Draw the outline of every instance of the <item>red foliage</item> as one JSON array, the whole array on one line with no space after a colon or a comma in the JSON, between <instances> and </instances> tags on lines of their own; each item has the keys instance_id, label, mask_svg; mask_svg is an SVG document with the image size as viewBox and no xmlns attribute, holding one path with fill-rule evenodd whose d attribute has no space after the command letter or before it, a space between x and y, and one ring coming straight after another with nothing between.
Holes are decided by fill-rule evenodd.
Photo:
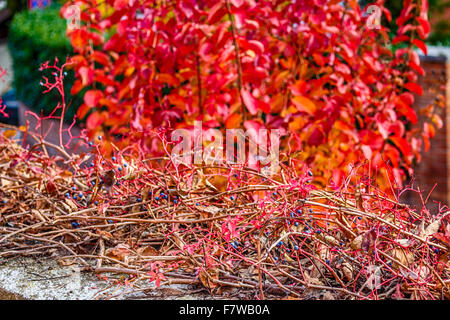
<instances>
[{"instance_id":1,"label":"red foliage","mask_svg":"<svg viewBox=\"0 0 450 320\"><path fill-rule=\"evenodd\" d=\"M391 43L386 27L371 29L366 27L367 16L356 0L299 0L295 1L267 0L215 0L129 1L107 0L102 4L89 0L76 0L66 5L79 4L82 10L82 28L68 33L77 54L73 57L77 79L72 94L88 87L83 106L78 111L79 117L86 117L91 138L101 133L107 145L119 133L122 139L114 143L119 146L144 137L153 127L192 127L194 120L214 121L228 128L242 126L248 121L257 121L269 128L280 128L286 135L282 144L288 152L301 151L301 160L311 166L320 184L340 184L349 163L361 163L368 160L371 170L377 170L389 163L396 182L400 182L410 172L414 158L419 158L423 138L426 143L434 131L433 124L426 124L428 134L421 134L420 129L412 129L418 118L412 107L415 94L422 94L423 90L417 83L417 74L423 74L415 47L427 52L424 42L430 31L427 15L428 7L427 0L404 0L404 8L397 22L400 30ZM159 144L148 141L142 145L145 152L155 153L161 150ZM385 18L390 19L390 13L383 5L383 0L374 3L381 8ZM386 186L390 184L379 174L380 182Z\"/></svg>"}]
</instances>

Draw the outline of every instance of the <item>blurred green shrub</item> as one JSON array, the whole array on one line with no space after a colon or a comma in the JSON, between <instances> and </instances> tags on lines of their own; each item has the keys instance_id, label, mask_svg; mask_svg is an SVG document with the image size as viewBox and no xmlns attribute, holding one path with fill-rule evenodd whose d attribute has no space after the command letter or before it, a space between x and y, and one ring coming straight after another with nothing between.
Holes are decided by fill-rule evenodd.
<instances>
[{"instance_id":1,"label":"blurred green shrub","mask_svg":"<svg viewBox=\"0 0 450 320\"><path fill-rule=\"evenodd\" d=\"M70 43L66 35L66 21L60 17L59 11L60 7L56 5L42 10L23 11L16 14L10 26L10 30L8 43L13 60L14 79L13 84L17 92L17 98L21 101L40 114L42 109L44 114L48 114L53 110L60 99L59 94L55 91L45 94L41 93L45 90L39 84L43 76L52 79L50 72L46 71L42 72L38 70L40 65L47 61L53 62L56 56L61 63L73 52ZM74 75L72 71L68 70L68 74L65 80L65 85L66 101L71 104L66 114L66 119L71 120L82 100L81 96L70 97L70 90L74 81Z\"/></svg>"},{"instance_id":2,"label":"blurred green shrub","mask_svg":"<svg viewBox=\"0 0 450 320\"><path fill-rule=\"evenodd\" d=\"M441 45L450 46L450 21L445 19L445 14L450 9L450 0L431 0L430 2L431 14L431 18L435 18L437 21L433 26L434 31L429 38L429 42L433 44Z\"/></svg>"}]
</instances>

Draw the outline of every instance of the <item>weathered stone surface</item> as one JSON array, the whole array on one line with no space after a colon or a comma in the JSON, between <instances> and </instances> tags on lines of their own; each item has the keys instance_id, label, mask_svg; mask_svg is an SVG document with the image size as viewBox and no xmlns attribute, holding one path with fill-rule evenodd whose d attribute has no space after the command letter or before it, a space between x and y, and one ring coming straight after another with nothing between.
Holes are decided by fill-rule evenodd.
<instances>
[{"instance_id":1,"label":"weathered stone surface","mask_svg":"<svg viewBox=\"0 0 450 320\"><path fill-rule=\"evenodd\" d=\"M158 291L148 280L142 280L135 282L133 287L119 286L107 281L99 279L96 275L86 272L77 273L75 267L68 266L62 267L55 260L48 258L17 258L0 260L0 299L7 300L25 299L40 300L80 300L103 299L200 299L205 298L205 294L193 296L185 294L190 287L183 285L162 286ZM120 279L120 275L107 275L111 280Z\"/></svg>"}]
</instances>

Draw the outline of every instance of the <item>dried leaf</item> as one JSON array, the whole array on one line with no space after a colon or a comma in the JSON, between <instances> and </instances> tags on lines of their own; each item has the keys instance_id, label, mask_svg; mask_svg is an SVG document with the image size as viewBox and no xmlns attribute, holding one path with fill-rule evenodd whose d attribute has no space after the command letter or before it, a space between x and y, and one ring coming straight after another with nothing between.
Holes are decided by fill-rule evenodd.
<instances>
[{"instance_id":1,"label":"dried leaf","mask_svg":"<svg viewBox=\"0 0 450 320\"><path fill-rule=\"evenodd\" d=\"M125 259L129 256L131 252L129 246L125 244L120 244L113 248L111 248L106 250L105 255L108 257L121 261L125 261Z\"/></svg>"},{"instance_id":2,"label":"dried leaf","mask_svg":"<svg viewBox=\"0 0 450 320\"><path fill-rule=\"evenodd\" d=\"M352 241L350 246L355 250L361 249L362 247L363 235L360 235L358 236Z\"/></svg>"},{"instance_id":3,"label":"dried leaf","mask_svg":"<svg viewBox=\"0 0 450 320\"><path fill-rule=\"evenodd\" d=\"M217 287L218 285L212 280L218 280L218 274L219 274L217 269L210 269L207 271L201 270L199 274L199 278L201 282L205 287L209 289L213 289Z\"/></svg>"},{"instance_id":4,"label":"dried leaf","mask_svg":"<svg viewBox=\"0 0 450 320\"><path fill-rule=\"evenodd\" d=\"M159 251L154 248L155 247L149 246L145 246L147 247L141 247L137 249L137 253L143 256L159 256Z\"/></svg>"},{"instance_id":5,"label":"dried leaf","mask_svg":"<svg viewBox=\"0 0 450 320\"><path fill-rule=\"evenodd\" d=\"M217 191L221 192L225 192L227 190L228 184L228 177L221 175L215 175L213 176L208 178L206 182L208 186L212 187Z\"/></svg>"},{"instance_id":6,"label":"dried leaf","mask_svg":"<svg viewBox=\"0 0 450 320\"><path fill-rule=\"evenodd\" d=\"M18 133L14 130L6 130L3 132L3 136L8 139L10 139L10 138L15 136Z\"/></svg>"},{"instance_id":7,"label":"dried leaf","mask_svg":"<svg viewBox=\"0 0 450 320\"><path fill-rule=\"evenodd\" d=\"M353 268L351 264L347 262L344 262L342 265L342 269L344 276L347 281L352 281L353 279Z\"/></svg>"},{"instance_id":8,"label":"dried leaf","mask_svg":"<svg viewBox=\"0 0 450 320\"><path fill-rule=\"evenodd\" d=\"M390 255L397 260L403 265L407 267L408 267L413 264L414 260L414 254L402 248L396 248L392 250L391 251ZM396 268L402 267L395 261L393 261L393 266Z\"/></svg>"},{"instance_id":9,"label":"dried leaf","mask_svg":"<svg viewBox=\"0 0 450 320\"><path fill-rule=\"evenodd\" d=\"M439 229L441 224L441 219L438 219L429 225L425 230L425 236L430 236L438 232Z\"/></svg>"},{"instance_id":10,"label":"dried leaf","mask_svg":"<svg viewBox=\"0 0 450 320\"><path fill-rule=\"evenodd\" d=\"M336 300L332 293L328 291L325 291L322 296L322 300Z\"/></svg>"},{"instance_id":11,"label":"dried leaf","mask_svg":"<svg viewBox=\"0 0 450 320\"><path fill-rule=\"evenodd\" d=\"M69 207L71 209L70 212L75 211L78 209L77 205L72 201L74 200L69 199L65 198L67 199L64 199L64 201Z\"/></svg>"}]
</instances>

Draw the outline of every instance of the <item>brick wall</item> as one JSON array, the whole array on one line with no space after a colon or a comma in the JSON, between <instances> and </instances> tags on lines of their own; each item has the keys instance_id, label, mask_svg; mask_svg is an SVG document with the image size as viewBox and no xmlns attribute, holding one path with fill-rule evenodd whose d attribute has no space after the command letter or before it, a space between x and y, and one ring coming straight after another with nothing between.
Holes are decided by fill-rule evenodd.
<instances>
[{"instance_id":1,"label":"brick wall","mask_svg":"<svg viewBox=\"0 0 450 320\"><path fill-rule=\"evenodd\" d=\"M444 108L438 108L437 111L443 121L444 125L441 129L436 130L436 135L431 141L429 152L422 151L422 161L415 166L414 187L419 187L425 200L429 193L433 190L427 203L427 208L433 211L437 209L439 201L445 204L450 203L450 61L446 56L433 56L421 57L421 64L426 72L425 76L421 77L419 81L424 90L424 95L416 98L415 107L419 116L421 128L423 128L423 117L420 116L419 110L435 102L436 97L440 94L445 97L445 104ZM422 202L418 194L411 192L406 192L404 200L409 204L415 206L420 210L422 207Z\"/></svg>"}]
</instances>

